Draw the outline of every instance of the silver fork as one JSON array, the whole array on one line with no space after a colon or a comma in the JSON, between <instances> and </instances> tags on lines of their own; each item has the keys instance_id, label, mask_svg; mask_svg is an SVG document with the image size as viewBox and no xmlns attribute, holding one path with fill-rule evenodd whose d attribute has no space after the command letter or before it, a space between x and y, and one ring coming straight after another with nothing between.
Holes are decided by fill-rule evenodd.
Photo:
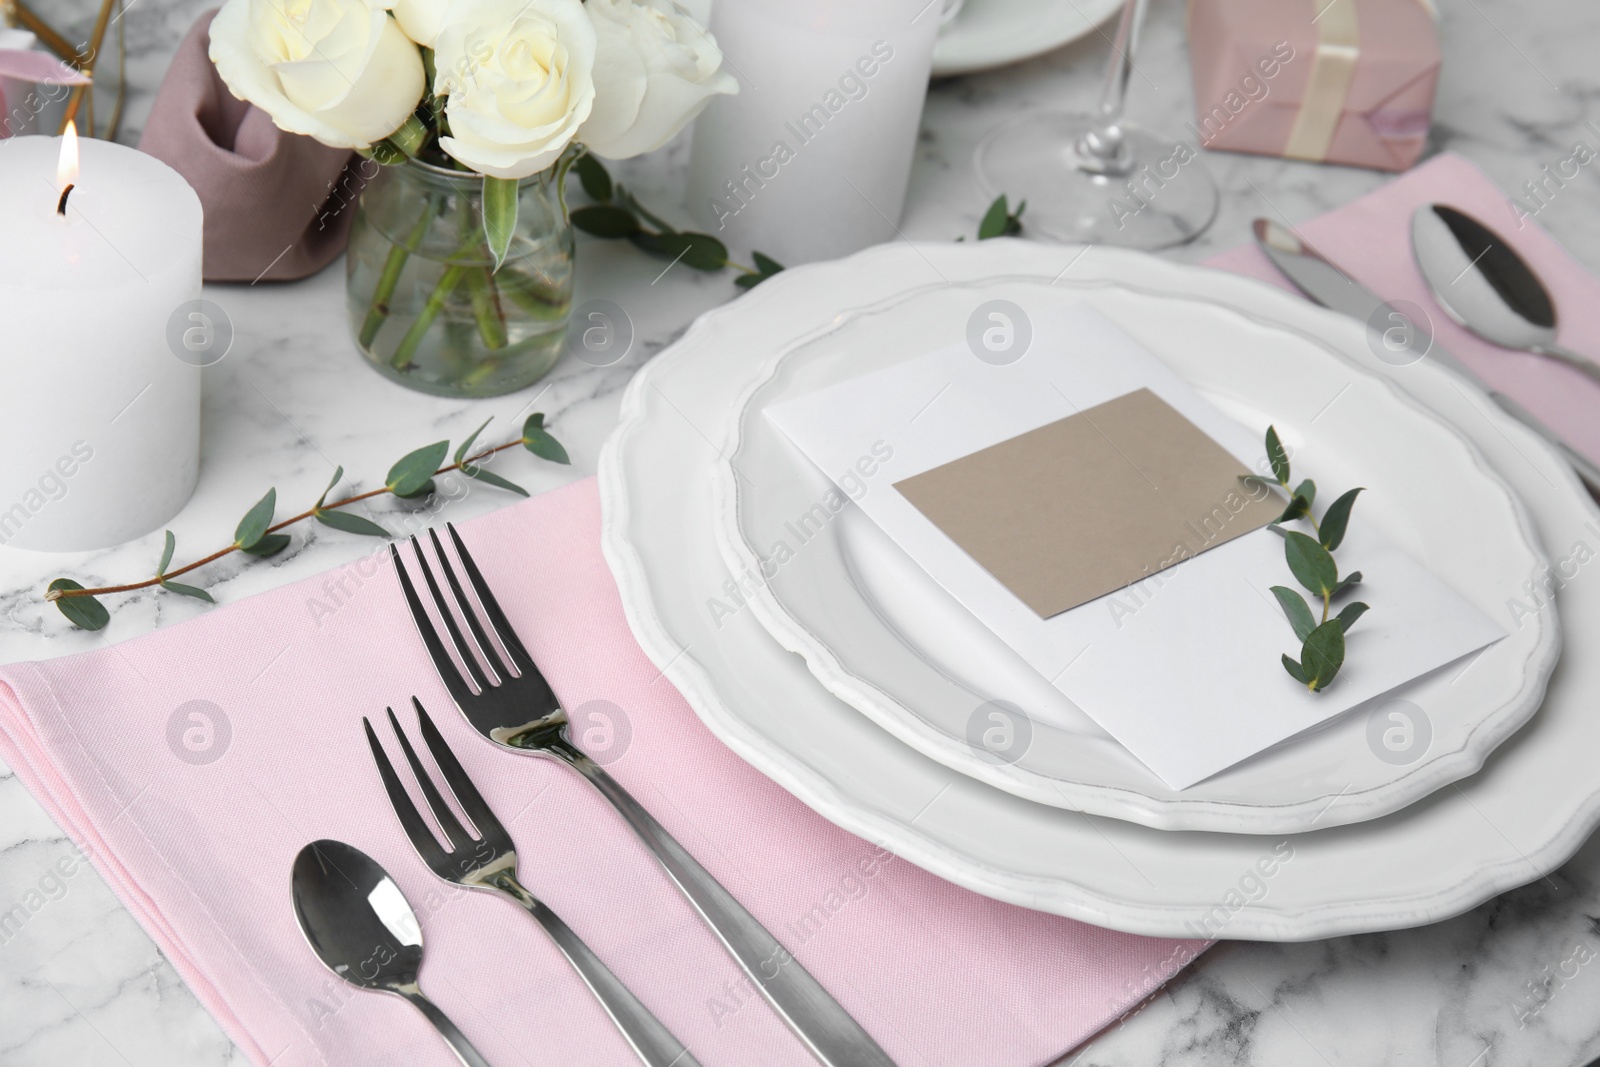
<instances>
[{"instance_id":1,"label":"silver fork","mask_svg":"<svg viewBox=\"0 0 1600 1067\"><path fill-rule=\"evenodd\" d=\"M392 709L386 709L395 734L427 804L450 846L444 849L417 810L367 719L363 718L367 738L384 785L400 823L420 857L440 878L469 888L493 891L516 902L538 921L591 990L641 1060L650 1067L699 1067L699 1063L587 946L558 915L523 886L517 875L517 857L511 837L472 783L419 701L413 697L421 734L446 785L478 833L476 839L466 832L419 759Z\"/></svg>"},{"instance_id":2,"label":"silver fork","mask_svg":"<svg viewBox=\"0 0 1600 1067\"><path fill-rule=\"evenodd\" d=\"M417 537L409 539L444 630L444 639L429 615L395 546L391 545L391 556L416 626L440 676L459 709L478 732L503 748L558 760L580 773L617 809L770 1004L825 1067L894 1067L893 1062L867 1033L800 964L797 959L682 847L659 822L598 764L572 744L567 729L567 715L510 624L452 523L446 528L483 618L467 595L436 530L427 531L452 596L446 599ZM451 604L458 610L472 641L466 639Z\"/></svg>"}]
</instances>

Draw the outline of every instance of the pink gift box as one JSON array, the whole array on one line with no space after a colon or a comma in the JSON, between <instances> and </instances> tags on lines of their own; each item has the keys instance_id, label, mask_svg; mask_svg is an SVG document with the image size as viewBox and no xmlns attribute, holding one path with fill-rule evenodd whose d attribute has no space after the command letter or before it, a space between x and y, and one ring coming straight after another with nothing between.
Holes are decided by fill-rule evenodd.
<instances>
[{"instance_id":1,"label":"pink gift box","mask_svg":"<svg viewBox=\"0 0 1600 1067\"><path fill-rule=\"evenodd\" d=\"M1197 114L1188 131L1206 148L1401 171L1412 165L1424 150L1441 60L1434 13L1428 0L1190 0L1189 29Z\"/></svg>"}]
</instances>

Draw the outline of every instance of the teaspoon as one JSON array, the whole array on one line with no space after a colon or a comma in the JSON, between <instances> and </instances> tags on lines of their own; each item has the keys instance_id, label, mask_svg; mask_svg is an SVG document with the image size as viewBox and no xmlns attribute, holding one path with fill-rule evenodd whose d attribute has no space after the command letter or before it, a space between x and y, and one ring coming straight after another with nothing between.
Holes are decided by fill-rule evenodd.
<instances>
[{"instance_id":1,"label":"teaspoon","mask_svg":"<svg viewBox=\"0 0 1600 1067\"><path fill-rule=\"evenodd\" d=\"M488 1061L473 1047L452 1021L421 992L418 980L423 954L421 931L411 907L389 874L365 853L343 842L323 839L304 846L295 859L292 876L293 903L299 927L317 956L334 974L357 987L395 994L413 1004L440 1033L465 1067L489 1067Z\"/></svg>"},{"instance_id":2,"label":"teaspoon","mask_svg":"<svg viewBox=\"0 0 1600 1067\"><path fill-rule=\"evenodd\" d=\"M1600 381L1600 364L1557 344L1557 314L1547 288L1511 245L1479 221L1456 208L1437 203L1420 206L1412 218L1412 244L1416 260L1437 301L1454 321L1481 337L1502 347L1531 352L1564 362Z\"/></svg>"}]
</instances>

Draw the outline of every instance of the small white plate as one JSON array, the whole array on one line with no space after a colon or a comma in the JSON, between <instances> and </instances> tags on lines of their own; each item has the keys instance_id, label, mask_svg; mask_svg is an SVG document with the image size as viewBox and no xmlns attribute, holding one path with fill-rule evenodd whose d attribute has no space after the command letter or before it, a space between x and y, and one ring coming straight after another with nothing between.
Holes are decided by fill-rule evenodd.
<instances>
[{"instance_id":1,"label":"small white plate","mask_svg":"<svg viewBox=\"0 0 1600 1067\"><path fill-rule=\"evenodd\" d=\"M1163 783L933 580L853 503L817 529L779 566L760 548L795 541L794 522L827 496L832 485L765 415L770 406L946 346L968 329L967 317L985 301L1006 300L1040 322L1087 296L1044 280L994 278L977 285L936 284L838 320L830 330L767 359L724 423L714 494L720 547L733 574L762 577L747 583L746 600L781 645L801 655L826 688L927 757L1032 801L1170 829L1276 834L1293 833L1380 817L1470 773L1536 711L1561 647L1555 613L1513 619L1508 607L1546 563L1520 503L1465 438L1375 375L1357 373L1326 349L1219 307L1208 311L1123 286L1101 288L1086 298L1221 409L1260 436L1273 423L1296 458L1296 470L1325 487L1365 486L1356 515L1504 627L1508 635L1479 652L1180 791ZM1425 752L1404 751L1396 763L1375 758L1367 737L1368 712L1399 698L1420 709L1432 726ZM1021 758L1000 761L982 743L990 700L1017 706L1010 746Z\"/></svg>"},{"instance_id":2,"label":"small white plate","mask_svg":"<svg viewBox=\"0 0 1600 1067\"><path fill-rule=\"evenodd\" d=\"M966 0L960 11L940 32L935 45L931 74L936 77L956 75L1005 66L1038 56L1086 36L1122 8L1121 0Z\"/></svg>"},{"instance_id":3,"label":"small white plate","mask_svg":"<svg viewBox=\"0 0 1600 1067\"><path fill-rule=\"evenodd\" d=\"M601 454L602 544L633 632L649 656L722 742L828 819L961 886L1012 903L1126 931L1163 936L1304 940L1419 925L1450 917L1550 871L1570 857L1600 823L1600 785L1591 766L1600 736L1592 695L1600 691L1600 656L1566 656L1552 675L1542 709L1474 775L1380 820L1275 839L1240 834L1169 832L1029 802L967 777L919 754L826 691L797 657L774 642L748 609L717 617L707 607L733 583L714 541L709 478L718 454L709 437L767 357L842 313L936 281L967 283L1001 274L1031 274L1086 293L1115 284L1139 286L1211 316L1217 306L1327 346L1359 368L1387 376L1466 435L1521 498L1567 579L1559 594L1564 639L1577 649L1600 646L1600 577L1571 571L1576 545L1600 546L1600 513L1561 459L1480 393L1426 360L1405 368L1386 367L1367 348L1363 326L1258 282L1123 251L992 242L881 246L844 260L795 268L707 315L636 375L625 394L620 424Z\"/></svg>"}]
</instances>

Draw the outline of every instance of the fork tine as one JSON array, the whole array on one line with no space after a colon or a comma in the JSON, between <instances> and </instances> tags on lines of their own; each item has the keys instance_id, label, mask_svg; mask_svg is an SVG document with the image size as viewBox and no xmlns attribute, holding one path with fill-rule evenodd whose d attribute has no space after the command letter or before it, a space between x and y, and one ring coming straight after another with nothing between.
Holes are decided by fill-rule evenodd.
<instances>
[{"instance_id":1,"label":"fork tine","mask_svg":"<svg viewBox=\"0 0 1600 1067\"><path fill-rule=\"evenodd\" d=\"M427 803L454 851L474 842L457 819L435 784L430 774L421 762L391 708L387 712L393 729L401 745L403 752Z\"/></svg>"},{"instance_id":2,"label":"fork tine","mask_svg":"<svg viewBox=\"0 0 1600 1067\"><path fill-rule=\"evenodd\" d=\"M446 526L469 581L491 625L497 632L520 673L525 674L536 670L531 656L527 653L515 631L509 622L452 522L447 522Z\"/></svg>"},{"instance_id":3,"label":"fork tine","mask_svg":"<svg viewBox=\"0 0 1600 1067\"><path fill-rule=\"evenodd\" d=\"M376 764L393 809L407 836L420 857L431 869L441 872L449 867L448 857L415 807L378 740L369 720L363 716L364 729Z\"/></svg>"},{"instance_id":4,"label":"fork tine","mask_svg":"<svg viewBox=\"0 0 1600 1067\"><path fill-rule=\"evenodd\" d=\"M474 639L486 660L503 681L512 676L502 662L498 650L484 630L470 599L466 596L435 529L430 527L428 532L434 548L435 556L458 605L466 619Z\"/></svg>"},{"instance_id":5,"label":"fork tine","mask_svg":"<svg viewBox=\"0 0 1600 1067\"><path fill-rule=\"evenodd\" d=\"M418 595L396 546L390 543L391 560L399 579L414 622L442 681L459 707L464 707L474 694L444 646ZM449 612L441 612L448 618Z\"/></svg>"},{"instance_id":6,"label":"fork tine","mask_svg":"<svg viewBox=\"0 0 1600 1067\"><path fill-rule=\"evenodd\" d=\"M444 623L453 647L459 654L466 671L481 692L487 691L493 684L482 668L465 641L450 606L450 600L444 596L435 578L419 540L414 536L409 539L414 554L439 614ZM472 614L469 604L461 604L462 613L470 618Z\"/></svg>"},{"instance_id":7,"label":"fork tine","mask_svg":"<svg viewBox=\"0 0 1600 1067\"><path fill-rule=\"evenodd\" d=\"M417 713L422 736L447 784L458 800L463 810L473 822L484 840L507 840L507 835L504 827L477 789L445 741L418 698L412 696L412 702Z\"/></svg>"}]
</instances>

